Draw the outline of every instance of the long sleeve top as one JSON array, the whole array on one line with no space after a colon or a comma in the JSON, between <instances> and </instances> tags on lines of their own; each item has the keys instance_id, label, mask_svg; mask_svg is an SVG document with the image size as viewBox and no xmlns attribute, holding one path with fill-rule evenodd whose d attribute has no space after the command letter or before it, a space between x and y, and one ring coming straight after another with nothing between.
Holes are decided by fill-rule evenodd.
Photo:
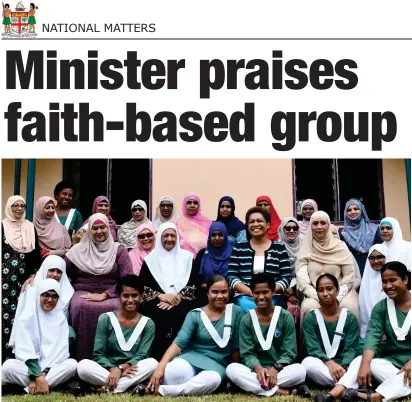
<instances>
[{"instance_id":1,"label":"long sleeve top","mask_svg":"<svg viewBox=\"0 0 412 402\"><path fill-rule=\"evenodd\" d=\"M228 269L228 279L232 290L238 282L243 282L246 286L250 286L250 282L254 271L254 263L255 251L251 246L249 241L244 243L238 243L233 247ZM276 284L280 285L283 291L288 288L292 279L292 271L288 253L284 245L278 242L273 242L268 250L265 251L264 271L274 275Z\"/></svg>"}]
</instances>

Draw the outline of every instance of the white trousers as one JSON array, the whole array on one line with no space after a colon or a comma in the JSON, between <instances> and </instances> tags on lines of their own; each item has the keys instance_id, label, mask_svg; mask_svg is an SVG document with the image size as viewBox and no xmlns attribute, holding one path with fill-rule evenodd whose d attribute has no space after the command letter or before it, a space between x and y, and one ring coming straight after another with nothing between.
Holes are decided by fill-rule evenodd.
<instances>
[{"instance_id":1,"label":"white trousers","mask_svg":"<svg viewBox=\"0 0 412 402\"><path fill-rule=\"evenodd\" d=\"M22 361L15 359L9 359L2 365L2 381L22 386L27 393L29 388L28 387L32 380L29 378L27 365ZM45 378L50 388L52 388L71 379L76 374L77 364L76 360L72 359L67 359L61 363L51 367Z\"/></svg>"},{"instance_id":2,"label":"white trousers","mask_svg":"<svg viewBox=\"0 0 412 402\"><path fill-rule=\"evenodd\" d=\"M202 395L203 394L211 393L217 389L220 385L222 380L220 375L214 371L202 371L196 375L196 370L190 363L183 359L179 358L176 358L166 365L163 383L159 388L159 393L164 396Z\"/></svg>"},{"instance_id":3,"label":"white trousers","mask_svg":"<svg viewBox=\"0 0 412 402\"><path fill-rule=\"evenodd\" d=\"M131 377L121 377L118 382L116 389L112 393L121 393L126 391L129 387L137 385L145 380L152 375L157 366L158 362L154 358L150 358L139 361L137 364L138 371L134 373ZM78 363L77 371L80 378L84 381L95 386L104 386L110 373L107 369L104 368L94 361L85 359Z\"/></svg>"},{"instance_id":4,"label":"white trousers","mask_svg":"<svg viewBox=\"0 0 412 402\"><path fill-rule=\"evenodd\" d=\"M244 365L237 363L232 363L226 368L227 375L234 384L245 391L264 396L271 396L275 394L279 388L289 388L295 386L304 382L306 377L306 369L300 364L294 364L287 366L277 374L277 385L269 390L263 390L257 378L257 374Z\"/></svg>"},{"instance_id":5,"label":"white trousers","mask_svg":"<svg viewBox=\"0 0 412 402\"><path fill-rule=\"evenodd\" d=\"M371 362L371 368L372 376L381 383L375 391L384 396L384 401L389 401L405 397L411 394L411 389L403 384L404 374L397 375L398 369L391 363L384 359L375 358ZM321 360L311 357L307 357L302 362L307 371L308 377L318 384L326 386L333 386L333 379L328 369ZM361 363L362 356L358 356L350 365L346 374L339 380L338 384L342 385L346 388L358 388L358 374Z\"/></svg>"}]
</instances>

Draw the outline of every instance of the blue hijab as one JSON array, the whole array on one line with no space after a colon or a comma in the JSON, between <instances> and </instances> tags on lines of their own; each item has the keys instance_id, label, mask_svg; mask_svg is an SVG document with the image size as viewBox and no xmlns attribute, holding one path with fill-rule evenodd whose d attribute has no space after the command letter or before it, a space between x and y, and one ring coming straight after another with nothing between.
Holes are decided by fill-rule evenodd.
<instances>
[{"instance_id":1,"label":"blue hijab","mask_svg":"<svg viewBox=\"0 0 412 402\"><path fill-rule=\"evenodd\" d=\"M374 241L378 226L370 221L367 215L365 207L361 202L355 199L351 199L345 204L344 228L341 232L342 237L348 246L361 253L367 253L374 243ZM355 205L362 211L359 217L355 219L350 219L347 215L347 210L350 205Z\"/></svg>"},{"instance_id":2,"label":"blue hijab","mask_svg":"<svg viewBox=\"0 0 412 402\"><path fill-rule=\"evenodd\" d=\"M216 221L222 222L226 226L227 230L229 236L231 236L236 239L237 235L240 231L245 230L245 224L238 219L234 214L235 210L235 204L233 198L229 196L225 196L220 199L218 206L218 211ZM231 206L231 215L226 218L220 217L220 206L224 201L228 201Z\"/></svg>"},{"instance_id":3,"label":"blue hijab","mask_svg":"<svg viewBox=\"0 0 412 402\"><path fill-rule=\"evenodd\" d=\"M201 262L200 272L203 280L207 282L214 274L219 274L227 278L229 260L231 255L232 249L228 239L228 233L224 224L220 222L213 222L210 228L206 250ZM224 235L224 244L219 248L214 247L211 242L211 237L214 231L218 230Z\"/></svg>"}]
</instances>

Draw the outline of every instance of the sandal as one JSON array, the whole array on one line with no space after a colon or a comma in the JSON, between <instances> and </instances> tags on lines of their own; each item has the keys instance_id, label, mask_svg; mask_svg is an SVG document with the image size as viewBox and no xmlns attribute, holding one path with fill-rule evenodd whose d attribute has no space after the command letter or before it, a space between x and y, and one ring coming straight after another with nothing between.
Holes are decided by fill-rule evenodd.
<instances>
[{"instance_id":1,"label":"sandal","mask_svg":"<svg viewBox=\"0 0 412 402\"><path fill-rule=\"evenodd\" d=\"M359 389L347 388L341 398L341 402L353 402L358 401L356 402L367 401L371 401L372 399L372 391L367 389ZM368 396L366 400L358 396L359 393L364 393Z\"/></svg>"},{"instance_id":2,"label":"sandal","mask_svg":"<svg viewBox=\"0 0 412 402\"><path fill-rule=\"evenodd\" d=\"M131 391L132 394L142 396L151 395L154 393L144 384L138 384L138 385L134 387Z\"/></svg>"},{"instance_id":3,"label":"sandal","mask_svg":"<svg viewBox=\"0 0 412 402\"><path fill-rule=\"evenodd\" d=\"M293 391L297 390L296 391L296 396L300 396L304 398L311 398L311 394L310 390L306 384L300 384L290 389L289 390L289 394L292 395Z\"/></svg>"},{"instance_id":4,"label":"sandal","mask_svg":"<svg viewBox=\"0 0 412 402\"><path fill-rule=\"evenodd\" d=\"M335 400L335 398L330 394L329 393L325 394L324 393L320 393L314 396L314 402L334 402Z\"/></svg>"}]
</instances>

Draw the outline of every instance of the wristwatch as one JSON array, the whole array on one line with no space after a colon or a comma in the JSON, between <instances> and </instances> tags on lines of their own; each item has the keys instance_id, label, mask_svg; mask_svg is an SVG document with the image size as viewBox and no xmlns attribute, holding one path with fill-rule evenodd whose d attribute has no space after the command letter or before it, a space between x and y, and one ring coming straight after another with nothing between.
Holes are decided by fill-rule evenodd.
<instances>
[{"instance_id":1,"label":"wristwatch","mask_svg":"<svg viewBox=\"0 0 412 402\"><path fill-rule=\"evenodd\" d=\"M282 364L280 364L276 363L274 366L275 369L279 372L284 368Z\"/></svg>"},{"instance_id":2,"label":"wristwatch","mask_svg":"<svg viewBox=\"0 0 412 402\"><path fill-rule=\"evenodd\" d=\"M118 368L119 369L120 369L122 373L124 369L122 365L119 365Z\"/></svg>"}]
</instances>

